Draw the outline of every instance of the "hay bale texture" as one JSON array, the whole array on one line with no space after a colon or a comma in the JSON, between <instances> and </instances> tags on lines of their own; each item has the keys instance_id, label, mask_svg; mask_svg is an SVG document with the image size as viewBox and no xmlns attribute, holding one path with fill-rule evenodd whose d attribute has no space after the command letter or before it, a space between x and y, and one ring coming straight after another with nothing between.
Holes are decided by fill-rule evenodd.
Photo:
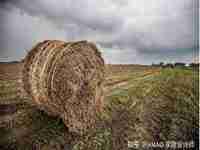
<instances>
[{"instance_id":1,"label":"hay bale texture","mask_svg":"<svg viewBox=\"0 0 200 150\"><path fill-rule=\"evenodd\" d=\"M104 70L104 62L102 58L100 53L94 44L86 41L72 42L67 43L62 41L51 40L47 40L36 45L28 54L24 61L24 66L22 75L23 85L25 91L32 99L29 103L35 104L41 109L51 115L61 117L66 126L73 132L84 133L90 128L94 127L96 122L97 114L101 111L103 104L103 84L105 71Z\"/></svg>"}]
</instances>

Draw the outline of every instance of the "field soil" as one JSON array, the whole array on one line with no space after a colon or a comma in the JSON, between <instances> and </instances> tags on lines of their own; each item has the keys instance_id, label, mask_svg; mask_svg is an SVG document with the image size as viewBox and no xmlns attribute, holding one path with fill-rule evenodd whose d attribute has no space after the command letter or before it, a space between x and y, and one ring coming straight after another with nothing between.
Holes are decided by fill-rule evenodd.
<instances>
[{"instance_id":1,"label":"field soil","mask_svg":"<svg viewBox=\"0 0 200 150\"><path fill-rule=\"evenodd\" d=\"M199 72L189 69L165 69L154 67L138 65L106 65L107 72L104 89L105 94L104 105L104 110L99 116L97 127L93 129L86 135L80 136L74 133L69 132L60 118L52 117L35 107L28 104L30 98L25 96L21 91L21 75L22 63L0 63L0 149L3 150L127 150L136 146L137 149L156 149L156 147L145 147L143 143L163 142L167 144L166 142L174 141L178 143L189 144L190 148L194 149L198 147L199 113L199 77ZM167 149L165 146L159 149ZM174 146L179 146L175 144Z\"/></svg>"}]
</instances>

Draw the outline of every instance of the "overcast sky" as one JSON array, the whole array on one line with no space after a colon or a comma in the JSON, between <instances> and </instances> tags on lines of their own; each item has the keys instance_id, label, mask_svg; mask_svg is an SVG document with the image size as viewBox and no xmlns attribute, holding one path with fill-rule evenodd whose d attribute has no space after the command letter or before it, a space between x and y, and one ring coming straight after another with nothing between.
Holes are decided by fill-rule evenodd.
<instances>
[{"instance_id":1,"label":"overcast sky","mask_svg":"<svg viewBox=\"0 0 200 150\"><path fill-rule=\"evenodd\" d=\"M37 42L48 39L55 39L68 41L75 40L87 40L95 42L101 51L106 63L120 63L125 64L129 63L146 64L156 63L161 61L168 62L191 62L195 57L195 53L198 49L198 29L199 25L198 18L199 13L198 4L198 0L0 0L0 61L10 61L22 59L26 54Z\"/></svg>"}]
</instances>

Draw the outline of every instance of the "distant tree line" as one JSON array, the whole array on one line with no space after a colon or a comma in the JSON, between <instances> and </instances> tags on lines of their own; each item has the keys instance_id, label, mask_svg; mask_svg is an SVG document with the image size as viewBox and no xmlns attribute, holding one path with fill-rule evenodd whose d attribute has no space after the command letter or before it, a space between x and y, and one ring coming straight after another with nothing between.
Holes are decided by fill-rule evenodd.
<instances>
[{"instance_id":1,"label":"distant tree line","mask_svg":"<svg viewBox=\"0 0 200 150\"><path fill-rule=\"evenodd\" d=\"M199 63L192 63L188 64L180 62L171 63L167 63L161 62L157 64L152 63L152 66L156 67L169 68L187 68L185 67L189 68L187 67L192 68L199 68Z\"/></svg>"},{"instance_id":2,"label":"distant tree line","mask_svg":"<svg viewBox=\"0 0 200 150\"><path fill-rule=\"evenodd\" d=\"M11 64L16 63L20 63L20 61L10 61L8 62L0 62L2 64Z\"/></svg>"}]
</instances>

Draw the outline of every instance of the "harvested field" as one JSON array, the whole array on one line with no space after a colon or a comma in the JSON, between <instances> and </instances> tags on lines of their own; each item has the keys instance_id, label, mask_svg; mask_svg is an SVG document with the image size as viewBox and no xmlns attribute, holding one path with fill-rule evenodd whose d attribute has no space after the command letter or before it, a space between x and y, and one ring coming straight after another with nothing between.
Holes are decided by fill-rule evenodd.
<instances>
[{"instance_id":1,"label":"harvested field","mask_svg":"<svg viewBox=\"0 0 200 150\"><path fill-rule=\"evenodd\" d=\"M14 108L9 114L6 109L4 114L0 116L0 134L4 136L0 140L0 145L1 149L16 150L30 150L34 149L43 150L63 150L67 149L76 150L128 150L128 141L149 142L162 141L193 142L194 146L198 147L198 136L199 122L198 118L199 104L199 89L198 85L199 81L198 77L199 73L196 71L184 69L163 69L147 67L138 67L134 68L134 65L128 67L121 65L122 69L117 70L117 66L113 66L114 70L107 73L105 86L106 96L104 100L105 104L103 112L99 115L96 129L90 129L87 135L81 136L71 132L65 126L61 119L49 115L33 106L27 105L21 98L15 97L15 92L11 94L16 88L15 79L4 77L0 82L0 101L2 104L11 105L9 109ZM12 105L15 101L18 105ZM138 149L146 149L141 147ZM4 68L2 65L0 69ZM16 70L11 70L15 72Z\"/></svg>"}]
</instances>

